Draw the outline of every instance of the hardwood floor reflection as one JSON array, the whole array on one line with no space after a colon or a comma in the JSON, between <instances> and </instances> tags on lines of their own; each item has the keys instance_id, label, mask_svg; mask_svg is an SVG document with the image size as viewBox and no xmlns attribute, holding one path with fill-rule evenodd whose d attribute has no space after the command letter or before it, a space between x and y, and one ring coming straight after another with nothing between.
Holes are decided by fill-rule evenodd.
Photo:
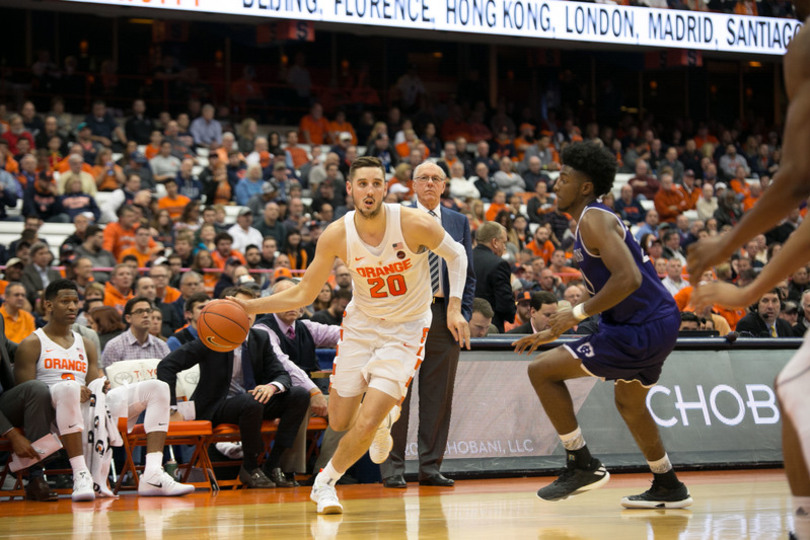
<instances>
[{"instance_id":1,"label":"hardwood floor reflection","mask_svg":"<svg viewBox=\"0 0 810 540\"><path fill-rule=\"evenodd\" d=\"M381 485L358 485L338 488L346 512L341 516L317 516L308 498L309 488L282 490L223 492L215 496L203 491L183 498L141 498L129 493L116 500L98 500L92 503L73 503L67 498L52 503L0 502L0 538L144 539L271 538L332 538L487 539L504 540L520 538L577 540L592 539L768 539L785 538L789 528L789 492L782 471L687 472L681 476L689 487L695 503L690 509L665 511L623 510L619 504L620 497L648 489L648 475L614 475L607 487L560 503L542 503L533 493L552 479L548 477L513 479L458 481L453 489L429 488L410 483L407 490L384 489Z\"/></svg>"}]
</instances>

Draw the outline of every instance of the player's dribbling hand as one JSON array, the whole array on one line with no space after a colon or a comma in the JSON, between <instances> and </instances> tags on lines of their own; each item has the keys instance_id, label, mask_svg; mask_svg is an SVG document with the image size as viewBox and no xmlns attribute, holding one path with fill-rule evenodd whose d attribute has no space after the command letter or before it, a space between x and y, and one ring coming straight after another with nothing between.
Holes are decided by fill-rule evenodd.
<instances>
[{"instance_id":1,"label":"player's dribbling hand","mask_svg":"<svg viewBox=\"0 0 810 540\"><path fill-rule=\"evenodd\" d=\"M231 296L227 296L225 299L229 301L233 302L239 305L246 313L250 314L250 311L248 311L248 303L244 300Z\"/></svg>"},{"instance_id":2,"label":"player's dribbling hand","mask_svg":"<svg viewBox=\"0 0 810 540\"><path fill-rule=\"evenodd\" d=\"M470 332L468 323L460 313L448 313L448 328L456 341L458 342L460 347L470 350Z\"/></svg>"},{"instance_id":3,"label":"player's dribbling hand","mask_svg":"<svg viewBox=\"0 0 810 540\"><path fill-rule=\"evenodd\" d=\"M559 336L553 333L552 329L546 329L529 336L524 337L512 343L515 348L515 352L519 354L526 352L529 354L533 353L539 346L552 342Z\"/></svg>"}]
</instances>

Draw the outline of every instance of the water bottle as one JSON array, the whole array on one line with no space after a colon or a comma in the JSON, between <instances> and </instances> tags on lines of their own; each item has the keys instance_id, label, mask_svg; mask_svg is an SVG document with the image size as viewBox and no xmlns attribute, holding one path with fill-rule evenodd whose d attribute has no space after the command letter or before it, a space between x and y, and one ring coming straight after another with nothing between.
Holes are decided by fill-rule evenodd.
<instances>
[{"instance_id":1,"label":"water bottle","mask_svg":"<svg viewBox=\"0 0 810 540\"><path fill-rule=\"evenodd\" d=\"M178 464L174 459L170 459L170 460L166 462L164 469L172 478L176 478L176 473L178 468Z\"/></svg>"}]
</instances>

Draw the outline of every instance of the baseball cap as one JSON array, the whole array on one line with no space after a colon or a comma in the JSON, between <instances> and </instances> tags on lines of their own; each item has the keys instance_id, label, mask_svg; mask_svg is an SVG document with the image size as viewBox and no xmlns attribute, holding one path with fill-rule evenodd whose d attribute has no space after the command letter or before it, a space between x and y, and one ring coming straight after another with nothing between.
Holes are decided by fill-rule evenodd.
<instances>
[{"instance_id":1,"label":"baseball cap","mask_svg":"<svg viewBox=\"0 0 810 540\"><path fill-rule=\"evenodd\" d=\"M291 272L289 268L283 267L278 267L274 272L273 276L275 281L281 278L291 278L293 277Z\"/></svg>"},{"instance_id":2,"label":"baseball cap","mask_svg":"<svg viewBox=\"0 0 810 540\"><path fill-rule=\"evenodd\" d=\"M230 258L226 260L226 265L241 265L242 263L238 258L234 257L230 257Z\"/></svg>"},{"instance_id":3,"label":"baseball cap","mask_svg":"<svg viewBox=\"0 0 810 540\"><path fill-rule=\"evenodd\" d=\"M266 180L262 186L262 194L270 194L278 191L278 186L276 182L271 180Z\"/></svg>"},{"instance_id":4,"label":"baseball cap","mask_svg":"<svg viewBox=\"0 0 810 540\"><path fill-rule=\"evenodd\" d=\"M247 215L252 215L252 213L251 209L247 207L242 207L238 212L238 216L241 217Z\"/></svg>"},{"instance_id":5,"label":"baseball cap","mask_svg":"<svg viewBox=\"0 0 810 540\"><path fill-rule=\"evenodd\" d=\"M531 292L529 291L522 291L517 295L516 299L516 303L525 302L523 301L527 302L531 301Z\"/></svg>"},{"instance_id":6,"label":"baseball cap","mask_svg":"<svg viewBox=\"0 0 810 540\"><path fill-rule=\"evenodd\" d=\"M717 182L715 185L715 191L723 190L727 189L727 185L725 183L721 182Z\"/></svg>"},{"instance_id":7,"label":"baseball cap","mask_svg":"<svg viewBox=\"0 0 810 540\"><path fill-rule=\"evenodd\" d=\"M339 138L341 140L352 140L352 136L351 133L345 131L340 133Z\"/></svg>"},{"instance_id":8,"label":"baseball cap","mask_svg":"<svg viewBox=\"0 0 810 540\"><path fill-rule=\"evenodd\" d=\"M87 122L82 122L78 124L76 129L79 131L83 130L84 128L88 128L90 127Z\"/></svg>"},{"instance_id":9,"label":"baseball cap","mask_svg":"<svg viewBox=\"0 0 810 540\"><path fill-rule=\"evenodd\" d=\"M282 169L286 170L287 168L286 164L282 162L276 162L274 166L274 170L282 170Z\"/></svg>"},{"instance_id":10,"label":"baseball cap","mask_svg":"<svg viewBox=\"0 0 810 540\"><path fill-rule=\"evenodd\" d=\"M63 244L60 248L60 255L71 254L76 250L72 244L66 243L67 244Z\"/></svg>"},{"instance_id":11,"label":"baseball cap","mask_svg":"<svg viewBox=\"0 0 810 540\"><path fill-rule=\"evenodd\" d=\"M14 266L18 264L24 266L24 264L22 260L16 257L13 257L6 262L5 266L8 267Z\"/></svg>"},{"instance_id":12,"label":"baseball cap","mask_svg":"<svg viewBox=\"0 0 810 540\"><path fill-rule=\"evenodd\" d=\"M683 174L685 175L683 176L689 176L694 177L695 175L694 171L691 169L686 169Z\"/></svg>"}]
</instances>

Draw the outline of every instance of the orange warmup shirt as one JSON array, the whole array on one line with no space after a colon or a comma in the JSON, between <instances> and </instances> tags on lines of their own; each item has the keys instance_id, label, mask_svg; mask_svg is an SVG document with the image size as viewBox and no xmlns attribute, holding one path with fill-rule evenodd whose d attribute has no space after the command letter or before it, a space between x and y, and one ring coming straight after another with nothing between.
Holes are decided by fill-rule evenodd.
<instances>
[{"instance_id":1,"label":"orange warmup shirt","mask_svg":"<svg viewBox=\"0 0 810 540\"><path fill-rule=\"evenodd\" d=\"M167 209L173 222L178 221L182 215L183 209L191 200L186 196L178 194L176 198L172 199L168 196L165 196L159 199L158 204L158 209L160 210Z\"/></svg>"},{"instance_id":2,"label":"orange warmup shirt","mask_svg":"<svg viewBox=\"0 0 810 540\"><path fill-rule=\"evenodd\" d=\"M5 325L5 334L7 339L18 344L36 330L34 316L20 309L16 319L12 318L10 314L6 311L6 305L0 307L0 314L2 315Z\"/></svg>"},{"instance_id":3,"label":"orange warmup shirt","mask_svg":"<svg viewBox=\"0 0 810 540\"><path fill-rule=\"evenodd\" d=\"M111 252L117 260L120 260L120 255L122 251L135 245L135 233L137 225L131 229L127 230L123 229L117 221L106 225L104 233L103 249ZM152 249L157 245L154 240L150 238L149 248Z\"/></svg>"}]
</instances>

